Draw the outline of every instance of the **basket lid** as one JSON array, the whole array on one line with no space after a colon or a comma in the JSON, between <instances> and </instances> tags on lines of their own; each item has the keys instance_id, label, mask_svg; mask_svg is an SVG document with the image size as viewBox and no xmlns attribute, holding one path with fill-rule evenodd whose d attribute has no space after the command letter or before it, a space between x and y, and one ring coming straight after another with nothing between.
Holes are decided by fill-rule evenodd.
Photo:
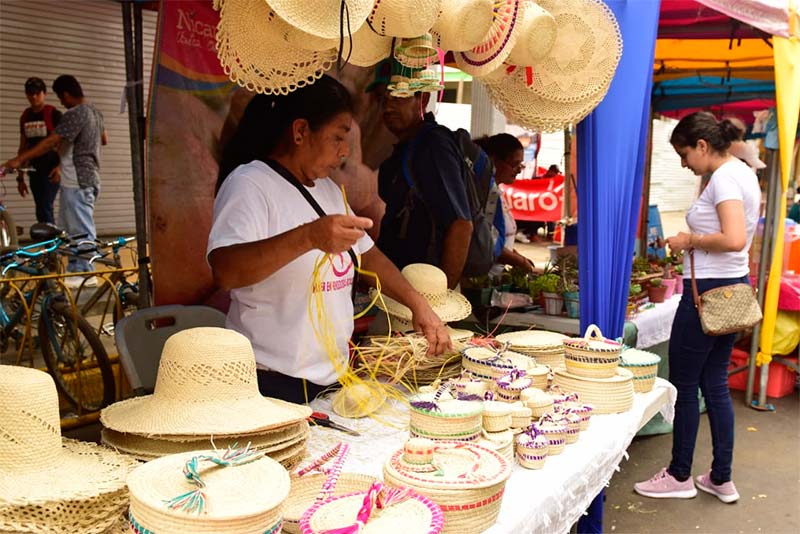
<instances>
[{"instance_id":1,"label":"basket lid","mask_svg":"<svg viewBox=\"0 0 800 534\"><path fill-rule=\"evenodd\" d=\"M532 405L536 407L541 407L551 405L554 403L553 397L540 389L536 388L527 388L520 393L520 399L529 406Z\"/></svg>"},{"instance_id":2,"label":"basket lid","mask_svg":"<svg viewBox=\"0 0 800 534\"><path fill-rule=\"evenodd\" d=\"M485 447L478 445L454 441L438 441L435 446L434 452L426 470L404 461L405 449L396 450L384 465L384 475L413 488L423 488L454 491L484 488L505 482L511 474L512 466L502 455Z\"/></svg>"},{"instance_id":3,"label":"basket lid","mask_svg":"<svg viewBox=\"0 0 800 534\"><path fill-rule=\"evenodd\" d=\"M604 352L617 353L622 349L622 344L616 341L604 338L599 328L595 325L590 325L587 329L583 337L571 338L562 341L565 346L585 349L598 352Z\"/></svg>"},{"instance_id":4,"label":"basket lid","mask_svg":"<svg viewBox=\"0 0 800 534\"><path fill-rule=\"evenodd\" d=\"M621 358L620 363L621 366L629 366L631 367L656 365L661 362L661 357L656 354L649 352L636 349L624 349L620 355Z\"/></svg>"},{"instance_id":5,"label":"basket lid","mask_svg":"<svg viewBox=\"0 0 800 534\"><path fill-rule=\"evenodd\" d=\"M483 406L484 410L483 413L485 416L500 417L511 415L514 408L511 404L503 402L489 400L491 401L484 401Z\"/></svg>"},{"instance_id":6,"label":"basket lid","mask_svg":"<svg viewBox=\"0 0 800 534\"><path fill-rule=\"evenodd\" d=\"M410 407L412 411L429 415L443 417L466 417L479 416L483 411L483 402L478 402L466 401L449 398L445 399L437 399L435 393L419 393L410 399Z\"/></svg>"},{"instance_id":7,"label":"basket lid","mask_svg":"<svg viewBox=\"0 0 800 534\"><path fill-rule=\"evenodd\" d=\"M543 350L546 349L556 349L560 348L563 341L569 337L558 333L540 330L526 330L524 331L510 332L496 336L496 340L502 343L510 343L513 349L517 347L528 350L535 349Z\"/></svg>"},{"instance_id":8,"label":"basket lid","mask_svg":"<svg viewBox=\"0 0 800 534\"><path fill-rule=\"evenodd\" d=\"M557 376L559 375L571 379L601 384L606 383L606 384L621 383L632 381L633 377L632 372L626 369L618 367L614 376L603 378L593 378L575 375L561 369L557 369L554 371Z\"/></svg>"}]
</instances>

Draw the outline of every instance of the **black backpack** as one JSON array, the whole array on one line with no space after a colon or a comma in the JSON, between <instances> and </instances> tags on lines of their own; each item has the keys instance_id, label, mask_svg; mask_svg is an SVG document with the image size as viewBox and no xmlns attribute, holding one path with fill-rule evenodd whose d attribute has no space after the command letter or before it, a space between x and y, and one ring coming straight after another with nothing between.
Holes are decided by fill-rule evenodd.
<instances>
[{"instance_id":1,"label":"black backpack","mask_svg":"<svg viewBox=\"0 0 800 534\"><path fill-rule=\"evenodd\" d=\"M429 131L436 127L445 128L455 141L462 159L462 178L464 182L473 225L473 231L462 275L469 277L487 274L495 262L494 251L498 233L493 223L499 197L499 190L494 181L494 167L488 156L478 145L473 142L469 133L463 129L452 131L442 126L429 126L411 142L405 156L407 160L402 166L404 179L416 196L422 200L410 169L411 154L415 143ZM433 231L428 256L432 262L433 252L436 248L435 231Z\"/></svg>"}]
</instances>

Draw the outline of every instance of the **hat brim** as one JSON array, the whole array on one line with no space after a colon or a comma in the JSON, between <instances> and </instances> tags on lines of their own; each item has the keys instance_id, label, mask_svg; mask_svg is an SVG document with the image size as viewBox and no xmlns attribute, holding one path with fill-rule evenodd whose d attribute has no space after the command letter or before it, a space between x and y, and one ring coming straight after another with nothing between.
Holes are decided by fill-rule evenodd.
<instances>
[{"instance_id":1,"label":"hat brim","mask_svg":"<svg viewBox=\"0 0 800 534\"><path fill-rule=\"evenodd\" d=\"M0 508L0 524L3 523L5 506L46 505L59 502L104 498L119 503L121 513L128 498L125 491L127 474L138 464L133 459L96 444L62 438L62 448L59 454L53 456L50 467L27 473L22 465L16 472L0 471L0 500L3 504Z\"/></svg>"},{"instance_id":2,"label":"hat brim","mask_svg":"<svg viewBox=\"0 0 800 534\"><path fill-rule=\"evenodd\" d=\"M103 426L118 432L138 434L147 436L170 435L177 434L190 436L225 435L235 435L273 429L299 422L310 416L312 411L309 407L290 403L281 400L258 396L222 401L193 402L185 399L161 399L152 394L118 402L102 410L100 419Z\"/></svg>"},{"instance_id":3,"label":"hat brim","mask_svg":"<svg viewBox=\"0 0 800 534\"><path fill-rule=\"evenodd\" d=\"M313 2L293 0L269 0L265 2L282 18L292 25L304 32L327 39L338 38L342 29L347 33L348 29L346 25L342 28L340 20L342 0L317 0ZM373 8L374 0L347 0L347 22L350 32L357 32L366 21Z\"/></svg>"},{"instance_id":4,"label":"hat brim","mask_svg":"<svg viewBox=\"0 0 800 534\"><path fill-rule=\"evenodd\" d=\"M503 0L496 9L496 14L491 28L484 41L470 50L454 52L454 56L459 68L472 76L479 77L494 71L507 59L519 36L524 8L523 0Z\"/></svg>"},{"instance_id":5,"label":"hat brim","mask_svg":"<svg viewBox=\"0 0 800 534\"><path fill-rule=\"evenodd\" d=\"M447 295L443 304L431 305L432 309L443 322L447 322L458 321L466 318L472 313L472 307L469 301L461 294L452 290L447 290ZM410 309L391 298L383 294L382 301L379 299L376 304L379 308L389 314L408 321L412 321L413 315ZM374 288L370 295L374 295Z\"/></svg>"}]
</instances>

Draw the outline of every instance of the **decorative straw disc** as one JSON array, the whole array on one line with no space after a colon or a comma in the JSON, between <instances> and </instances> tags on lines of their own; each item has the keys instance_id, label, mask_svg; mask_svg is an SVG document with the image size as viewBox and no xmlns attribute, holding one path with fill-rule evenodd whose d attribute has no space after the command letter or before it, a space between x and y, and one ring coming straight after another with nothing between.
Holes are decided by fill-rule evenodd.
<instances>
[{"instance_id":1,"label":"decorative straw disc","mask_svg":"<svg viewBox=\"0 0 800 534\"><path fill-rule=\"evenodd\" d=\"M342 29L346 36L348 31L355 32L362 27L373 7L373 0L346 0L346 20L341 20L343 0L266 0L267 4L282 18L293 26L306 33L328 39L339 39ZM343 28L340 24L345 24Z\"/></svg>"}]
</instances>

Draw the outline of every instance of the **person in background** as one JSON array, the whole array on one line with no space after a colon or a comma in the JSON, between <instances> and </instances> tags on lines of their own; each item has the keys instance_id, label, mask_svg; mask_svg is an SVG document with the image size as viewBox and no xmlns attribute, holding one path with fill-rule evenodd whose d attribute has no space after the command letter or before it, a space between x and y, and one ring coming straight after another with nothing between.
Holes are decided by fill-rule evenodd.
<instances>
[{"instance_id":1,"label":"person in background","mask_svg":"<svg viewBox=\"0 0 800 534\"><path fill-rule=\"evenodd\" d=\"M483 137L473 141L484 150L493 162L495 170L495 182L499 185L512 185L523 168L524 164L523 155L523 146L517 138L509 134L501 133L490 137ZM498 209L495 214L495 226L500 233L496 248L497 263L489 273L497 277L502 273L504 264L523 269L531 274L536 270L532 261L518 252L513 248L517 229L517 225L503 196L498 197Z\"/></svg>"},{"instance_id":2,"label":"person in background","mask_svg":"<svg viewBox=\"0 0 800 534\"><path fill-rule=\"evenodd\" d=\"M690 254L684 254L684 291L672 327L669 348L669 380L677 389L671 463L649 480L635 484L634 490L643 496L659 498L693 498L696 494L696 486L729 504L740 498L731 477L734 436L734 416L728 383L728 370L735 334L711 336L703 332L691 289ZM740 138L741 131L728 120L717 121L711 113L697 112L684 117L674 129L669 141L681 158L681 164L699 176L710 174L708 184L687 212L686 221L690 230L668 238L667 242L674 252L693 251L697 287L700 294L712 289L734 284L749 283L748 252L758 221L761 192L753 172L746 164L729 153L731 143ZM713 450L711 470L692 480L691 472L699 421L698 385L708 408Z\"/></svg>"},{"instance_id":3,"label":"person in background","mask_svg":"<svg viewBox=\"0 0 800 534\"><path fill-rule=\"evenodd\" d=\"M95 203L100 191L100 177L99 172L100 146L107 144L103 118L99 110L85 98L81 85L76 78L70 75L61 75L53 82L53 90L66 110L55 131L39 142L36 146L24 151L15 158L5 163L6 167L19 168L23 162L42 155L58 147L61 160L60 173L61 195L59 213L59 223L69 235L86 235L86 240L95 241L96 231L93 215ZM70 256L67 267L67 272L88 272L94 269L86 259ZM76 287L84 281L81 277L68 277L64 283L71 287ZM92 286L97 284L93 276L85 284Z\"/></svg>"},{"instance_id":4,"label":"person in background","mask_svg":"<svg viewBox=\"0 0 800 534\"><path fill-rule=\"evenodd\" d=\"M797 223L800 223L800 203L792 194L787 200L789 207L787 214L787 217L793 220ZM800 187L798 187L796 191L797 195L800 195Z\"/></svg>"},{"instance_id":5,"label":"person in background","mask_svg":"<svg viewBox=\"0 0 800 534\"><path fill-rule=\"evenodd\" d=\"M561 174L561 172L558 166L554 164L550 165L545 173L542 177L545 178L551 178Z\"/></svg>"},{"instance_id":6,"label":"person in background","mask_svg":"<svg viewBox=\"0 0 800 534\"><path fill-rule=\"evenodd\" d=\"M17 154L18 156L27 150L33 148L41 141L54 132L63 114L53 106L45 103L46 87L44 81L36 77L31 77L25 82L24 89L30 107L26 108L20 118L20 142ZM59 190L59 157L56 149L52 149L29 161L23 161L22 165L33 169L27 173L35 204L37 222L54 223L53 205ZM24 179L26 173L20 172L17 177L19 194L24 198L29 191Z\"/></svg>"},{"instance_id":7,"label":"person in background","mask_svg":"<svg viewBox=\"0 0 800 534\"><path fill-rule=\"evenodd\" d=\"M381 164L378 177L379 195L387 205L379 233L378 246L399 269L413 263L427 263L437 266L446 274L449 288L454 289L460 281L472 236L473 226L463 174L463 160L458 146L451 131L437 123L432 113L422 113L429 101L430 93L417 92L411 97L384 96L383 120L386 126L398 139L391 156Z\"/></svg>"},{"instance_id":8,"label":"person in background","mask_svg":"<svg viewBox=\"0 0 800 534\"><path fill-rule=\"evenodd\" d=\"M378 274L384 292L412 309L414 329L427 337L431 355L452 349L448 331L422 295L418 294L364 231L372 226L371 219L354 216L339 187L328 177L349 155L347 136L353 121L351 97L343 85L326 74L313 84L284 95L255 95L247 107L237 129L224 150L220 166L218 188L206 254L217 286L232 292L226 325L248 337L253 345L258 369L258 385L262 394L294 402L306 402L337 381L339 375L331 357L343 357L342 366L347 365L348 343L353 331L353 307L351 293L355 272L354 258L359 255L361 268ZM308 301L322 302L328 326L311 323ZM317 260L322 260L317 285L311 285ZM338 350L337 356L320 336L320 328ZM325 215L318 214L308 197L318 204Z\"/></svg>"}]
</instances>

